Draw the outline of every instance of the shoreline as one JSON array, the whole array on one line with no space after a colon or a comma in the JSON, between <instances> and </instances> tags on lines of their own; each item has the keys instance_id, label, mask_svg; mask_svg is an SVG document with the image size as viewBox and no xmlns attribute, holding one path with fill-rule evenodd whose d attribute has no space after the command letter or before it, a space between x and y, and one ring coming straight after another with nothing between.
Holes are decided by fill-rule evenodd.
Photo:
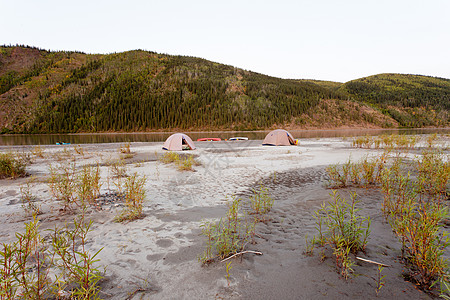
<instances>
[{"instance_id":1,"label":"shoreline","mask_svg":"<svg viewBox=\"0 0 450 300\"><path fill-rule=\"evenodd\" d=\"M188 133L237 133L241 132L250 133L259 133L268 132L280 128L284 128L289 131L297 132L302 131L340 131L344 130L357 131L399 131L418 130L416 131L425 130L450 130L450 126L440 127L417 127L419 128L411 127L384 128L382 127L368 127L348 126L344 126L332 128L317 128L313 127L307 128L291 128L288 126L282 127L275 127L267 129L249 130L191 130L175 129L171 130L139 131L111 131L99 132L55 133L6 133L0 134L0 136L42 135L105 135L148 134L170 134L179 132Z\"/></svg>"},{"instance_id":2,"label":"shoreline","mask_svg":"<svg viewBox=\"0 0 450 300\"><path fill-rule=\"evenodd\" d=\"M335 270L330 252L324 252L327 258L321 263L317 254L311 257L303 254L306 234L310 237L315 234L313 212L322 204L330 200L325 169L329 164L343 163L350 158L355 161L365 156L379 154L383 149L364 149L351 147L351 142L338 138L302 139L299 146L263 147L259 141L204 143L197 150L182 153L194 155L201 165L194 167L194 172L177 170L173 165L162 163L156 159L164 154L160 143L130 143L133 157L124 159L129 175L135 172L147 176L146 188L147 194L144 210L145 217L125 224L113 222L114 217L120 208L113 203L101 206L101 211L91 208L87 216L94 221L87 246L93 253L103 248L98 257L100 266L107 266L105 277L100 283L102 290L100 296L105 299L150 299L184 298L207 299L215 298L236 299L295 299L375 298L374 284L375 266L357 262L355 269L356 276L348 281L343 280ZM201 234L201 223L206 220L217 220L226 214L228 201L233 194L247 202L252 190L260 184L268 188L274 204L267 223L258 223L256 244L248 245L249 250L262 251L262 256L247 255L231 260L230 281L226 279L225 262L202 266L197 257L205 250L205 239ZM44 158L36 157L27 170L38 181L33 190L45 213L40 216L42 229L50 228L70 221L74 215L57 213L61 203L52 199L46 181L48 174L48 164L75 162L78 168L99 162L103 184L101 193L106 194L110 189L106 179L110 170L107 164L121 158L117 144L87 144L82 155L75 153L73 144L62 148L53 145L43 146ZM385 270L386 284L380 292L381 298L416 299L430 299L430 296L416 289L413 284L401 278L403 265L398 262L399 244L380 212L382 195L375 190L358 188L357 192L361 201L362 212L374 218L366 257L393 265ZM0 229L1 242L14 241L14 232L23 232L23 223L31 219L23 216L20 200L20 186L26 183L28 178L0 180L0 221L3 225ZM347 190L341 190L343 196L347 197ZM448 149L449 138L444 139Z\"/></svg>"}]
</instances>

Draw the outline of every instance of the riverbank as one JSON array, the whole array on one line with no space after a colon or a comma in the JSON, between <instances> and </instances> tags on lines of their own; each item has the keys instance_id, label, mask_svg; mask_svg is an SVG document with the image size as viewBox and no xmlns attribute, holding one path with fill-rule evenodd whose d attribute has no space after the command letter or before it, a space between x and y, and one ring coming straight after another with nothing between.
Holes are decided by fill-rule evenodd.
<instances>
[{"instance_id":1,"label":"riverbank","mask_svg":"<svg viewBox=\"0 0 450 300\"><path fill-rule=\"evenodd\" d=\"M32 189L43 212L39 217L42 230L73 221L73 215L60 212L61 203L54 200L46 183L49 173L49 165L75 163L78 169L85 165L99 164L102 181L101 194L109 194L114 185L108 180L112 163L122 158L127 174L137 173L147 177L145 188L147 194L144 209L145 218L122 224L113 221L121 207L121 202L104 203L99 207L91 207L85 216L94 221L87 245L93 254L100 249L98 266L106 266L105 277L100 283L102 289L99 296L105 299L291 299L347 299L376 298L375 287L376 266L360 262L354 267L354 275L346 282L336 271L331 253L326 252L322 263L318 254L309 257L304 254L306 236L311 237L316 234L313 212L330 199L325 166L381 153L383 149L370 149L352 148L351 140L339 138L302 139L299 146L283 147L263 147L260 140L229 142L196 142L198 149L190 152L200 164L191 171L180 171L172 165L163 163L158 160L164 153L160 143L130 143L130 156L119 152L120 144L104 144L49 146L40 146L43 157L33 156L33 162L26 170L36 179ZM206 220L217 220L226 214L228 201L233 194L247 201L252 190L262 184L266 187L275 201L267 223L259 223L256 228L255 244L248 245L248 249L263 252L262 256L247 255L231 260L230 276L227 281L225 263L217 262L204 267L198 260L205 248L205 239L201 234L201 223ZM382 194L376 190L358 188L356 192L362 209L361 214L372 217L372 226L365 257L391 266L383 271L386 283L380 292L381 298L414 299L426 299L431 298L401 277L404 267L399 261L400 246L381 212ZM0 238L3 243L14 241L14 232L22 232L30 218L24 216L20 200L20 189L30 178L0 181L0 221L3 225L0 230ZM438 142L446 145L448 154L448 136ZM343 196L348 197L348 190L340 190ZM407 155L420 154L419 148Z\"/></svg>"},{"instance_id":2,"label":"riverbank","mask_svg":"<svg viewBox=\"0 0 450 300\"><path fill-rule=\"evenodd\" d=\"M135 132L131 133L121 132L109 132L107 133L98 133L44 134L30 134L0 135L0 147L44 145L49 146L62 142L73 144L119 143L134 142L162 142L174 132ZM366 136L364 135L375 136L385 134L419 135L436 133L441 135L450 134L450 128L427 128L405 129L379 129L357 128L343 128L339 129L319 129L297 130L288 129L295 138L322 138L345 137ZM238 136L246 137L252 140L263 140L269 130L264 131L185 131L195 142L198 138L211 137L218 137L223 140Z\"/></svg>"}]
</instances>

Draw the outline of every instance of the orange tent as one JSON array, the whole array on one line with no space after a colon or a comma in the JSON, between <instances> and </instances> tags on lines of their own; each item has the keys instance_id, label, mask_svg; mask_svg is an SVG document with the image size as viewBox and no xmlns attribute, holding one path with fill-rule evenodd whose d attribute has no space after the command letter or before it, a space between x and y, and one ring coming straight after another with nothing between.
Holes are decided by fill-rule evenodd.
<instances>
[{"instance_id":1,"label":"orange tent","mask_svg":"<svg viewBox=\"0 0 450 300\"><path fill-rule=\"evenodd\" d=\"M265 138L263 142L263 145L282 146L296 145L296 141L288 131L282 129L278 129L270 132Z\"/></svg>"},{"instance_id":2,"label":"orange tent","mask_svg":"<svg viewBox=\"0 0 450 300\"><path fill-rule=\"evenodd\" d=\"M192 150L196 149L196 148L191 138L185 134L179 133L175 133L168 137L164 144L162 148L165 150L179 151L184 150Z\"/></svg>"}]
</instances>

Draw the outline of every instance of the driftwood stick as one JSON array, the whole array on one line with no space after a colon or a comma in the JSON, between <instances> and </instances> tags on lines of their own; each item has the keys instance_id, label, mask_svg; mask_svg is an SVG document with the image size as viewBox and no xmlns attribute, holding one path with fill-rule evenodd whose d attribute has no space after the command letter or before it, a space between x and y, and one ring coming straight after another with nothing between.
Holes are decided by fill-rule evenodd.
<instances>
[{"instance_id":1,"label":"driftwood stick","mask_svg":"<svg viewBox=\"0 0 450 300\"><path fill-rule=\"evenodd\" d=\"M384 267L390 267L390 265L388 265L374 261L367 259L359 257L356 257L356 259L369 263L380 265Z\"/></svg>"},{"instance_id":2,"label":"driftwood stick","mask_svg":"<svg viewBox=\"0 0 450 300\"><path fill-rule=\"evenodd\" d=\"M244 251L236 253L233 255L229 257L222 260L221 262L227 261L228 260L236 256L241 255L248 253L252 253L258 255L263 255L263 253L262 252L247 250L248 251Z\"/></svg>"}]
</instances>

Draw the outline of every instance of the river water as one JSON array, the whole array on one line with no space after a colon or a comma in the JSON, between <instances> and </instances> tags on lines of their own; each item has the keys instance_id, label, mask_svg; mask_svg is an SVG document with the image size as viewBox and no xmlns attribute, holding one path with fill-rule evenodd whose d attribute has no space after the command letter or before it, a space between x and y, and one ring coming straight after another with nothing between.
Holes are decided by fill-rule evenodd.
<instances>
[{"instance_id":1,"label":"river water","mask_svg":"<svg viewBox=\"0 0 450 300\"><path fill-rule=\"evenodd\" d=\"M164 133L105 133L83 134L60 134L8 135L0 135L0 146L27 145L50 145L58 143L83 144L98 143L114 143L137 142L162 142L174 132L166 132ZM435 133L442 134L450 134L450 128L440 128L436 129L347 129L325 130L294 130L289 132L296 138L314 138L337 137L349 137L369 135L374 136L384 134L404 134L408 135L415 134L431 134ZM211 137L217 137L223 139L227 139L233 137L246 137L250 140L263 140L266 135L269 131L216 131L212 132L186 132L195 142L198 138Z\"/></svg>"}]
</instances>

